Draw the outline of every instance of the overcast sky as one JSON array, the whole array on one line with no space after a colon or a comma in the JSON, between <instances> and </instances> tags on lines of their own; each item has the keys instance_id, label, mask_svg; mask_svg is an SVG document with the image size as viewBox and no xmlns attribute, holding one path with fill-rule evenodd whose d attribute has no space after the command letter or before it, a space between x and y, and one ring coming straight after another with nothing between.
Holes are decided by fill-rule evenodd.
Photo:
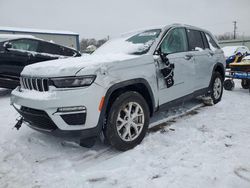
<instances>
[{"instance_id":1,"label":"overcast sky","mask_svg":"<svg viewBox=\"0 0 250 188\"><path fill-rule=\"evenodd\" d=\"M173 23L184 23L201 27L209 30L215 34L220 34L233 31L233 20L238 21L238 34L250 35L250 0L0 0L0 26L20 27L44 29L63 30L73 31L79 33L81 38L88 38L93 37L99 39L109 35L112 37L127 31L150 26L165 25Z\"/></svg>"}]
</instances>

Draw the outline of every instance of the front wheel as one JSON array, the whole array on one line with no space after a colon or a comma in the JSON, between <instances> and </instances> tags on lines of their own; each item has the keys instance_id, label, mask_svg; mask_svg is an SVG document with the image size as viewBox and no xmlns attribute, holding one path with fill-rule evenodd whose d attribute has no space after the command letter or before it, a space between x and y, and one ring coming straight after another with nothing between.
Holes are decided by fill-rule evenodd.
<instances>
[{"instance_id":1,"label":"front wheel","mask_svg":"<svg viewBox=\"0 0 250 188\"><path fill-rule=\"evenodd\" d=\"M214 104L218 103L221 100L223 92L223 79L220 73L219 72L215 72L213 75L212 81L211 84L211 97Z\"/></svg>"},{"instance_id":2,"label":"front wheel","mask_svg":"<svg viewBox=\"0 0 250 188\"><path fill-rule=\"evenodd\" d=\"M108 118L107 126L105 132L106 138L111 145L118 150L125 151L134 147L140 143L143 139L147 131L149 123L149 108L147 103L143 97L137 92L130 91L122 94L118 97L116 99L112 105L109 113Z\"/></svg>"}]
</instances>

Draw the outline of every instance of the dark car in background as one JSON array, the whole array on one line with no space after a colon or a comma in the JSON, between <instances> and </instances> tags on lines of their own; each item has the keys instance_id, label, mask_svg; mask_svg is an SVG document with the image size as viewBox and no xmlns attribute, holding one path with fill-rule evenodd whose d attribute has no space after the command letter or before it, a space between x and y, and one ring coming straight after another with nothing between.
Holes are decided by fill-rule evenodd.
<instances>
[{"instance_id":1,"label":"dark car in background","mask_svg":"<svg viewBox=\"0 0 250 188\"><path fill-rule=\"evenodd\" d=\"M20 74L24 67L31 64L44 61L62 58L71 57L76 57L81 56L80 52L74 49L60 45L40 39L34 37L29 35L14 35L0 34L0 87L5 88L13 89L19 85L19 80Z\"/></svg>"}]
</instances>

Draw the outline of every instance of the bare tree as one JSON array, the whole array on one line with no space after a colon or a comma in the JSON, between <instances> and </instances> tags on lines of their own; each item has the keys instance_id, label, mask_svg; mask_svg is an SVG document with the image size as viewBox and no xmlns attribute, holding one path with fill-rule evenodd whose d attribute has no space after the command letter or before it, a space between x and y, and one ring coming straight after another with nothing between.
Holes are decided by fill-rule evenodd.
<instances>
[{"instance_id":1,"label":"bare tree","mask_svg":"<svg viewBox=\"0 0 250 188\"><path fill-rule=\"evenodd\" d=\"M104 44L108 39L106 38L98 40L94 39L95 38L89 39L87 39L83 38L80 43L80 46L81 52L84 52L88 46L93 45L97 47L97 48Z\"/></svg>"}]
</instances>

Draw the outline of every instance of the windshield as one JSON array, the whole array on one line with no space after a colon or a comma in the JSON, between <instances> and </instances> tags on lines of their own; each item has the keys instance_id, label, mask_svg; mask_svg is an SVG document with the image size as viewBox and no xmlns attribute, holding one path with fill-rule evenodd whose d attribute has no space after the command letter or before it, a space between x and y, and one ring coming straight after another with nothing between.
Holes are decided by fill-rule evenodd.
<instances>
[{"instance_id":1,"label":"windshield","mask_svg":"<svg viewBox=\"0 0 250 188\"><path fill-rule=\"evenodd\" d=\"M161 31L161 29L150 29L152 30L147 30L128 37L123 37L116 39L111 40L106 43L95 51L93 54L120 54L130 54L141 55L147 53L157 37L158 37Z\"/></svg>"}]
</instances>

